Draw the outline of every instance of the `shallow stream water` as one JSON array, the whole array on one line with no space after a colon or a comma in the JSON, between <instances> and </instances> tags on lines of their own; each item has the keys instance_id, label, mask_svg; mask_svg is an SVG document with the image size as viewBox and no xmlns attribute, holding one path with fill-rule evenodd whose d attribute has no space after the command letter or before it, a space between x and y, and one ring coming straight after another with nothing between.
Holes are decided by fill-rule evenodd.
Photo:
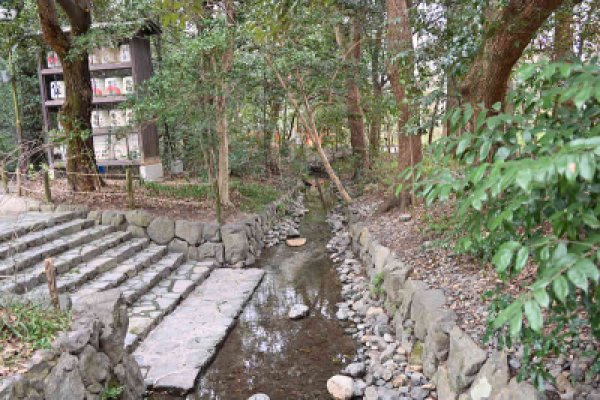
<instances>
[{"instance_id":1,"label":"shallow stream water","mask_svg":"<svg viewBox=\"0 0 600 400\"><path fill-rule=\"evenodd\" d=\"M305 205L311 210L303 219L300 228L301 235L308 239L307 244L300 248L291 248L283 244L264 251L256 267L266 269L265 278L243 311L236 325L200 381L196 393L188 398L196 400L245 400L253 394L262 393L269 395L271 400L298 399L330 399L326 387L327 379L340 371L341 366L355 354L355 345L352 339L346 336L335 318L336 304L341 301L340 288L333 264L326 251L325 246L330 236L330 231L319 203L307 196ZM296 321L289 320L287 315L291 305L302 303L310 306L310 315L306 318Z\"/></svg>"}]
</instances>

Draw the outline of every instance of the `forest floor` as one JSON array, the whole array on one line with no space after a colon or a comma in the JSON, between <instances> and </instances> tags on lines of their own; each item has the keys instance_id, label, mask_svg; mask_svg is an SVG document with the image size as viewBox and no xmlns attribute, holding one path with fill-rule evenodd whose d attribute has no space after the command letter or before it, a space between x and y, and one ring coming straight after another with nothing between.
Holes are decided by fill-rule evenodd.
<instances>
[{"instance_id":1,"label":"forest floor","mask_svg":"<svg viewBox=\"0 0 600 400\"><path fill-rule=\"evenodd\" d=\"M454 211L446 206L426 207L420 204L410 210L411 220L407 222L402 222L401 214L406 214L397 208L381 215L376 212L383 200L382 193L372 193L364 195L356 201L358 211L372 234L380 243L394 251L403 261L413 267L411 278L425 281L430 287L442 289L450 300L449 307L457 313L459 326L477 342L481 342L485 333L488 305L482 296L486 291L494 289L499 282L491 268L487 268L477 260L465 255L457 255L452 248L452 244L444 235L445 231L450 229L448 216Z\"/></svg>"},{"instance_id":2,"label":"forest floor","mask_svg":"<svg viewBox=\"0 0 600 400\"><path fill-rule=\"evenodd\" d=\"M153 214L166 216L177 219L183 219L207 221L213 221L217 219L212 185L200 181L180 178L169 178L160 183L150 182L135 182L134 188L135 208L144 209ZM278 177L271 179L232 179L230 194L231 200L234 206L222 210L223 221L228 222L238 219L241 215L259 211L267 204L277 199L286 189L285 181ZM52 202L56 204L65 204L84 205L93 210L128 210L126 186L124 179L105 179L106 184L100 192L86 193L74 193L69 190L66 179L56 179L51 181ZM41 179L25 181L24 188L25 195L38 200L45 201L43 183Z\"/></svg>"}]
</instances>

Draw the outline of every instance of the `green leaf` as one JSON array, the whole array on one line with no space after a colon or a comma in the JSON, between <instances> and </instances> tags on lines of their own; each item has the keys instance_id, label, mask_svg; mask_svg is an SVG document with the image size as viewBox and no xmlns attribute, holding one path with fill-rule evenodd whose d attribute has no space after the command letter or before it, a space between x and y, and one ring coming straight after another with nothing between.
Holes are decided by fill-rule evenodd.
<instances>
[{"instance_id":1,"label":"green leaf","mask_svg":"<svg viewBox=\"0 0 600 400\"><path fill-rule=\"evenodd\" d=\"M591 260L587 259L580 259L573 265L572 269L577 271L592 281L597 282L600 278L600 273L598 268Z\"/></svg>"},{"instance_id":2,"label":"green leaf","mask_svg":"<svg viewBox=\"0 0 600 400\"><path fill-rule=\"evenodd\" d=\"M524 191L528 191L530 182L531 182L532 178L532 173L531 169L527 168L525 168L518 171L516 178L516 182L519 187Z\"/></svg>"},{"instance_id":3,"label":"green leaf","mask_svg":"<svg viewBox=\"0 0 600 400\"><path fill-rule=\"evenodd\" d=\"M521 247L517 254L515 262L515 271L518 272L522 271L522 270L526 264L529 256L529 250L528 248L524 246L525 247Z\"/></svg>"},{"instance_id":4,"label":"green leaf","mask_svg":"<svg viewBox=\"0 0 600 400\"><path fill-rule=\"evenodd\" d=\"M581 177L587 181L591 181L593 180L596 168L595 161L594 157L589 153L585 153L581 155L579 167Z\"/></svg>"},{"instance_id":5,"label":"green leaf","mask_svg":"<svg viewBox=\"0 0 600 400\"><path fill-rule=\"evenodd\" d=\"M503 273L507 269L510 264L514 251L521 245L517 242L513 241L508 241L510 242L503 243L493 257L491 262L495 265L497 273Z\"/></svg>"},{"instance_id":6,"label":"green leaf","mask_svg":"<svg viewBox=\"0 0 600 400\"><path fill-rule=\"evenodd\" d=\"M492 142L488 140L485 140L481 146L479 152L479 160L482 161L486 160L488 156L489 152L491 148Z\"/></svg>"},{"instance_id":7,"label":"green leaf","mask_svg":"<svg viewBox=\"0 0 600 400\"><path fill-rule=\"evenodd\" d=\"M532 301L527 301L524 305L524 311L531 328L533 330L538 333L541 329L543 324L543 319L540 307L536 302Z\"/></svg>"},{"instance_id":8,"label":"green leaf","mask_svg":"<svg viewBox=\"0 0 600 400\"><path fill-rule=\"evenodd\" d=\"M457 155L461 155L467 148L470 143L470 137L466 136L462 138L458 144L456 152Z\"/></svg>"},{"instance_id":9,"label":"green leaf","mask_svg":"<svg viewBox=\"0 0 600 400\"><path fill-rule=\"evenodd\" d=\"M505 160L509 157L510 153L510 150L506 147L502 146L504 147L500 147L496 152L495 156L495 160L499 160L501 161Z\"/></svg>"},{"instance_id":10,"label":"green leaf","mask_svg":"<svg viewBox=\"0 0 600 400\"><path fill-rule=\"evenodd\" d=\"M577 287L587 292L588 286L588 281L586 275L581 270L574 267L573 265L567 272L567 276L572 283Z\"/></svg>"},{"instance_id":11,"label":"green leaf","mask_svg":"<svg viewBox=\"0 0 600 400\"><path fill-rule=\"evenodd\" d=\"M511 318L509 323L509 327L510 335L514 337L518 336L521 331L522 327L522 312L520 308L517 313L514 314Z\"/></svg>"},{"instance_id":12,"label":"green leaf","mask_svg":"<svg viewBox=\"0 0 600 400\"><path fill-rule=\"evenodd\" d=\"M564 302L569 292L569 289L567 280L562 276L558 276L557 278L553 280L552 285L553 290L557 298L562 302Z\"/></svg>"},{"instance_id":13,"label":"green leaf","mask_svg":"<svg viewBox=\"0 0 600 400\"><path fill-rule=\"evenodd\" d=\"M600 228L600 222L596 216L595 215L593 210L587 210L582 216L582 220L585 224L586 225L593 229L597 229Z\"/></svg>"},{"instance_id":14,"label":"green leaf","mask_svg":"<svg viewBox=\"0 0 600 400\"><path fill-rule=\"evenodd\" d=\"M533 292L533 296L534 298L540 306L546 308L548 307L550 303L550 299L545 289L538 289L534 291Z\"/></svg>"}]
</instances>

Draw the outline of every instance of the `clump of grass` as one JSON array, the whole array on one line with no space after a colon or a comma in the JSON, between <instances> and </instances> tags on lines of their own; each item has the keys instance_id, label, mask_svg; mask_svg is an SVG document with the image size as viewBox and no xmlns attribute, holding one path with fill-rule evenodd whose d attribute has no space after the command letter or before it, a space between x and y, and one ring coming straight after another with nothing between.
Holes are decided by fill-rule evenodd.
<instances>
[{"instance_id":1,"label":"clump of grass","mask_svg":"<svg viewBox=\"0 0 600 400\"><path fill-rule=\"evenodd\" d=\"M164 197L180 199L188 199L200 201L206 199L212 195L212 186L208 183L175 185L165 184L154 182L143 182L142 185L148 195L158 197Z\"/></svg>"},{"instance_id":2,"label":"clump of grass","mask_svg":"<svg viewBox=\"0 0 600 400\"><path fill-rule=\"evenodd\" d=\"M8 344L20 344L28 346L33 350L50 347L52 341L58 332L67 330L70 325L71 318L69 314L45 305L41 305L32 303L22 303L14 302L0 308L0 354L3 347Z\"/></svg>"},{"instance_id":3,"label":"clump of grass","mask_svg":"<svg viewBox=\"0 0 600 400\"><path fill-rule=\"evenodd\" d=\"M379 298L383 293L383 287L384 277L383 272L378 272L378 273L374 275L371 281L371 292L375 297Z\"/></svg>"},{"instance_id":4,"label":"clump of grass","mask_svg":"<svg viewBox=\"0 0 600 400\"><path fill-rule=\"evenodd\" d=\"M255 212L260 210L268 204L276 200L280 195L277 189L267 184L251 183L246 183L240 182L233 185L243 199L240 208L242 211Z\"/></svg>"}]
</instances>

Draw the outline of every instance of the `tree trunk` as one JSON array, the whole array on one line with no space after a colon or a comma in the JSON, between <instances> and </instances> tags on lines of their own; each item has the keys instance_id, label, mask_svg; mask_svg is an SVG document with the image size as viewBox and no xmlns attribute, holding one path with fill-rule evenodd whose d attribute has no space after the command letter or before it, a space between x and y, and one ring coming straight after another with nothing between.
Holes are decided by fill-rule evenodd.
<instances>
[{"instance_id":1,"label":"tree trunk","mask_svg":"<svg viewBox=\"0 0 600 400\"><path fill-rule=\"evenodd\" d=\"M388 42L389 54L392 58L402 51L410 55L402 70L398 62L391 62L388 67L388 76L397 105L400 111L398 122L398 167L401 172L410 167L414 166L422 160L421 135L411 135L406 132L411 113L410 100L407 95L407 91L414 80L414 68L412 36L408 5L407 0L387 0L386 4L388 16ZM405 210L412 202L411 195L411 181L408 177L403 183L404 188L401 192L399 205ZM400 83L404 81L404 86Z\"/></svg>"},{"instance_id":2,"label":"tree trunk","mask_svg":"<svg viewBox=\"0 0 600 400\"><path fill-rule=\"evenodd\" d=\"M364 124L364 118L361 105L360 91L357 83L355 77L359 76L359 71L361 52L361 45L362 23L359 16L353 16L348 45L345 44L344 35L338 30L336 35L338 43L342 52L342 60L350 63L348 74L346 80L346 93L347 115L350 133L351 145L355 161L355 176L360 175L360 171L369 168L369 155L367 149Z\"/></svg>"},{"instance_id":3,"label":"tree trunk","mask_svg":"<svg viewBox=\"0 0 600 400\"><path fill-rule=\"evenodd\" d=\"M44 39L58 55L62 64L66 93L66 98L59 117L63 126L67 144L67 178L72 190L85 192L97 190L101 184L97 171L93 146L91 121L92 93L91 83L87 52L79 50L75 53L73 47L74 39L87 33L91 26L90 1L60 0L58 2L68 18L71 26L70 34L64 33L61 28L54 0L36 0Z\"/></svg>"},{"instance_id":4,"label":"tree trunk","mask_svg":"<svg viewBox=\"0 0 600 400\"><path fill-rule=\"evenodd\" d=\"M277 128L277 120L278 120L281 107L281 98L276 97L271 99L270 104L270 111L268 119L268 123L265 128L264 137L265 159L265 169L271 174L278 175L280 171L277 159L273 153L273 138Z\"/></svg>"},{"instance_id":5,"label":"tree trunk","mask_svg":"<svg viewBox=\"0 0 600 400\"><path fill-rule=\"evenodd\" d=\"M503 103L507 92L507 83L513 67L542 24L561 4L563 0L509 0L508 4L503 8L488 26L484 40L467 74L461 87L461 94L476 108L479 103L483 103L485 107L489 109L496 103Z\"/></svg>"},{"instance_id":6,"label":"tree trunk","mask_svg":"<svg viewBox=\"0 0 600 400\"><path fill-rule=\"evenodd\" d=\"M374 42L374 46L372 56L371 74L373 93L373 100L371 122L369 140L370 156L371 160L378 157L380 148L382 117L383 87L384 86L382 77L380 71L380 63L382 43L382 30L378 29L375 35Z\"/></svg>"},{"instance_id":7,"label":"tree trunk","mask_svg":"<svg viewBox=\"0 0 600 400\"><path fill-rule=\"evenodd\" d=\"M569 58L573 56L573 44L574 40L573 23L573 13L572 6L569 1L565 6L556 11L555 15L554 38L553 55L554 61L561 61Z\"/></svg>"},{"instance_id":8,"label":"tree trunk","mask_svg":"<svg viewBox=\"0 0 600 400\"><path fill-rule=\"evenodd\" d=\"M221 74L220 91L219 95L215 97L216 128L219 144L218 145L218 184L220 201L222 205L227 207L232 206L229 194L229 138L227 105L230 88L226 76L230 71L233 63L234 49L234 36L233 27L235 22L234 5L232 0L226 0L224 3L228 30L227 47L221 56L221 65L219 66Z\"/></svg>"}]
</instances>

